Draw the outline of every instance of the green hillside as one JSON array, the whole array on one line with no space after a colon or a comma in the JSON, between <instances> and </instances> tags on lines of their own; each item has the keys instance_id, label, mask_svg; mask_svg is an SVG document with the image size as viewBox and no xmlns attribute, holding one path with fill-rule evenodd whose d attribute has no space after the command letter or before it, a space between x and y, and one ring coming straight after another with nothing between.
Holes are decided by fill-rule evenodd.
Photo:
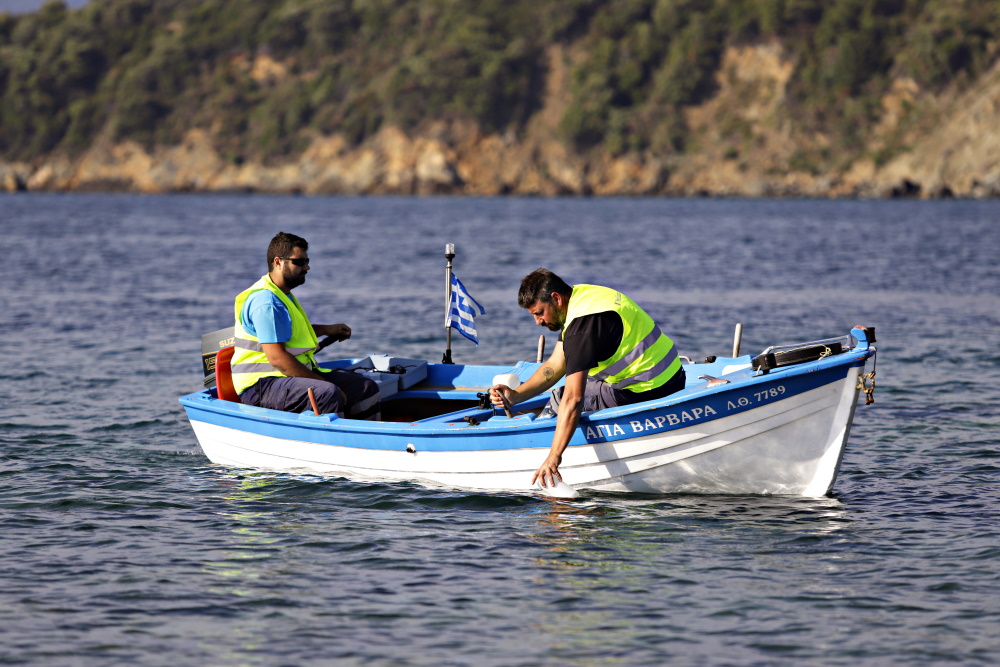
<instances>
[{"instance_id":1,"label":"green hillside","mask_svg":"<svg viewBox=\"0 0 1000 667\"><path fill-rule=\"evenodd\" d=\"M95 0L80 10L69 10L58 0L27 16L0 15L0 159L28 161L55 152L76 155L100 138L137 141L147 146L175 144L191 127L207 130L221 155L236 165L246 160L274 161L298 154L314 135L340 133L356 146L388 124L416 132L434 120L471 119L484 131L519 132L542 105L549 47L560 44L575 53L558 137L576 151L598 150L614 156L646 149L666 154L692 152L681 109L711 97L722 53L729 46L777 40L794 66L787 111L805 131L823 131L836 149L807 159L833 160L836 152L858 150L880 112L880 100L893 78L910 77L924 90L963 89L997 59L1000 3L975 0L453 0ZM274 66L263 73L251 67L263 53Z\"/></svg>"}]
</instances>

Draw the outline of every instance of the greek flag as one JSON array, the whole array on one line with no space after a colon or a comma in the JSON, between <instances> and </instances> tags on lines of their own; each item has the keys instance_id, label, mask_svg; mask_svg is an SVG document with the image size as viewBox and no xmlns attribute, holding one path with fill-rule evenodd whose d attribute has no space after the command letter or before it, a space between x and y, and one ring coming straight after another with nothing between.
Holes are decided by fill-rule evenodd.
<instances>
[{"instance_id":1,"label":"greek flag","mask_svg":"<svg viewBox=\"0 0 1000 667\"><path fill-rule=\"evenodd\" d=\"M451 296L450 307L445 319L445 326L455 328L464 336L472 341L478 346L477 332L474 320L475 308L479 308L480 314L485 314L485 309L470 296L456 275L451 273Z\"/></svg>"}]
</instances>

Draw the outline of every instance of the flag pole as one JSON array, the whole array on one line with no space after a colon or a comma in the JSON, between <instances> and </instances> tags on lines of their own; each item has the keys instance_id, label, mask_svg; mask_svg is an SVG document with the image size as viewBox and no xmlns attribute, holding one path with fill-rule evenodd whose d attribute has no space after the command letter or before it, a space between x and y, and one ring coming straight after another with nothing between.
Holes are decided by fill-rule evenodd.
<instances>
[{"instance_id":1,"label":"flag pole","mask_svg":"<svg viewBox=\"0 0 1000 667\"><path fill-rule=\"evenodd\" d=\"M452 261L455 256L455 248L454 244L448 243L445 249L445 256L447 260L446 269L445 327L446 331L446 349L442 361L443 364L453 364L451 353L451 331L452 327L448 325L448 317L451 306L451 287Z\"/></svg>"}]
</instances>

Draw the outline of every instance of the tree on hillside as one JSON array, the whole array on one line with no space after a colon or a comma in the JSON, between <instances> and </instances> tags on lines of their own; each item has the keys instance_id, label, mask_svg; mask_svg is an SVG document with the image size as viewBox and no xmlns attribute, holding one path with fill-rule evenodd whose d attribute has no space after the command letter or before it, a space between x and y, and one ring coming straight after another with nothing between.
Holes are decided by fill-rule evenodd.
<instances>
[{"instance_id":1,"label":"tree on hillside","mask_svg":"<svg viewBox=\"0 0 1000 667\"><path fill-rule=\"evenodd\" d=\"M0 157L30 160L53 151L80 152L101 138L137 141L147 145L177 143L189 128L205 128L228 159L283 159L303 149L314 135L338 133L358 145L389 124L413 133L437 120L467 119L487 133L521 129L541 107L550 46L560 45L571 61L569 94L560 126L561 138L575 150L619 154L647 150L662 154L691 150L682 110L712 97L722 54L728 46L776 40L794 69L787 113L809 131L823 131L844 147L857 146L880 112L879 101L894 77L907 76L929 91L968 84L996 60L1000 17L998 5L970 0L502 0L282 0L93 0L81 9L70 10L59 0L52 0L32 15L0 15Z\"/></svg>"}]
</instances>

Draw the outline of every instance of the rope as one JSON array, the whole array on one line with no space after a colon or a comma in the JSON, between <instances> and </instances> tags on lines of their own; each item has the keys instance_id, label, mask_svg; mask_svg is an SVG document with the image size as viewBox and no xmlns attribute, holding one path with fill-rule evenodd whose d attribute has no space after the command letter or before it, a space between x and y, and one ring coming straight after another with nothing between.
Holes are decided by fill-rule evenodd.
<instances>
[{"instance_id":1,"label":"rope","mask_svg":"<svg viewBox=\"0 0 1000 667\"><path fill-rule=\"evenodd\" d=\"M856 390L864 390L866 397L865 406L874 403L875 380L877 360L877 353L873 358L873 370L867 374L859 375ZM870 385L867 383L870 379Z\"/></svg>"}]
</instances>

